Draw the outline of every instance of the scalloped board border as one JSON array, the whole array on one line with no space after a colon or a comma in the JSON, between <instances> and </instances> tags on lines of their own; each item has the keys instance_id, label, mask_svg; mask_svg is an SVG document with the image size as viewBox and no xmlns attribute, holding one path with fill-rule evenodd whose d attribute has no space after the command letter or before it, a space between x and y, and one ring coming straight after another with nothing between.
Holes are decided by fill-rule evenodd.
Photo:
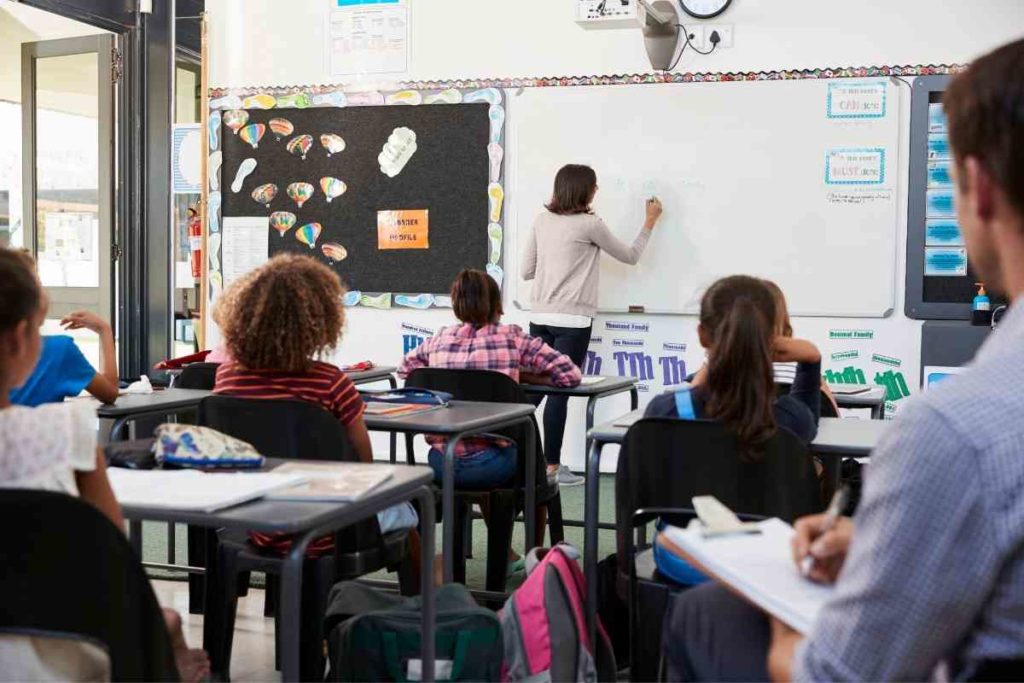
<instances>
[{"instance_id":1,"label":"scalloped board border","mask_svg":"<svg viewBox=\"0 0 1024 683\"><path fill-rule=\"evenodd\" d=\"M894 65L803 69L744 72L714 72L654 73L610 75L462 79L399 82L395 90L425 90L595 86L683 83L794 80L852 78L911 77L929 75L954 75L966 69L965 64L939 65ZM346 90L345 86L336 85L316 84L270 87L210 88L210 99L230 94L246 95L259 93L286 94L301 91L320 93Z\"/></svg>"},{"instance_id":2,"label":"scalloped board border","mask_svg":"<svg viewBox=\"0 0 1024 683\"><path fill-rule=\"evenodd\" d=\"M489 257L484 269L501 286L504 275L500 262L503 233L502 220L504 213L504 146L506 116L503 90L493 87L469 88L434 88L430 94L421 89L403 88L396 90L349 92L337 86L313 88L290 86L236 91L209 90L208 144L209 152L208 168L214 168L213 159L221 153L220 144L222 111L232 109L291 109L374 106L424 106L484 102L489 103L490 135L487 150L490 163L487 189L490 212L486 227ZM218 245L209 248L207 304L212 306L223 290L223 255L220 249L220 227L223 223L220 190L223 186L222 169L218 166L216 171L210 174L207 202L209 218L208 243ZM441 293L406 293L349 291L344 304L379 309L390 309L393 305L416 309L451 308L451 298Z\"/></svg>"}]
</instances>

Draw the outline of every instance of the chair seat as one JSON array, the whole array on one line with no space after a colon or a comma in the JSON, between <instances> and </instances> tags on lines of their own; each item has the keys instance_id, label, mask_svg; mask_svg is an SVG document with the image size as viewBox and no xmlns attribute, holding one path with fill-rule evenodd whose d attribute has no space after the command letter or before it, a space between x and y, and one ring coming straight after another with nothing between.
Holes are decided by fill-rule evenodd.
<instances>
[{"instance_id":1,"label":"chair seat","mask_svg":"<svg viewBox=\"0 0 1024 683\"><path fill-rule=\"evenodd\" d=\"M386 568L392 568L400 564L405 556L409 534L409 530L401 530L382 535L380 546L354 551L335 553L334 557L336 574L339 580L348 577L356 577ZM261 571L272 574L278 574L285 557L277 552L257 546L250 541L246 532L239 530L226 530L219 533L219 542L228 550L237 553L239 569L243 571Z\"/></svg>"}]
</instances>

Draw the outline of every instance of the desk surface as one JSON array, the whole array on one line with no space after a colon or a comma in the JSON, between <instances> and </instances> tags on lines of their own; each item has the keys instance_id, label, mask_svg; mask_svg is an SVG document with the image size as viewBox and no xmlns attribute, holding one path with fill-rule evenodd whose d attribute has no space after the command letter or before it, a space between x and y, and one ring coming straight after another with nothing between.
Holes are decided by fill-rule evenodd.
<instances>
[{"instance_id":1,"label":"desk surface","mask_svg":"<svg viewBox=\"0 0 1024 683\"><path fill-rule=\"evenodd\" d=\"M370 370L345 372L354 385L358 385L378 381L385 380L392 376L398 369L394 366L376 366Z\"/></svg>"},{"instance_id":2,"label":"desk surface","mask_svg":"<svg viewBox=\"0 0 1024 683\"><path fill-rule=\"evenodd\" d=\"M533 414L536 409L533 405L523 404L459 401L450 401L448 407L393 417L365 414L364 419L368 429L372 431L386 431L416 433L454 434L463 432L486 431L498 423L504 423L522 419Z\"/></svg>"},{"instance_id":3,"label":"desk surface","mask_svg":"<svg viewBox=\"0 0 1024 683\"><path fill-rule=\"evenodd\" d=\"M171 388L154 391L150 394L142 394L120 395L114 405L100 404L97 408L97 413L100 418L117 418L139 412L148 412L160 409L173 409L190 407L196 405L212 392L204 390Z\"/></svg>"},{"instance_id":4,"label":"desk surface","mask_svg":"<svg viewBox=\"0 0 1024 683\"><path fill-rule=\"evenodd\" d=\"M587 397L609 393L615 393L627 390L635 386L637 380L631 377L603 376L600 382L589 384L581 384L576 387L566 388L543 385L521 384L526 394L562 395L581 397Z\"/></svg>"},{"instance_id":5,"label":"desk surface","mask_svg":"<svg viewBox=\"0 0 1024 683\"><path fill-rule=\"evenodd\" d=\"M260 499L213 512L185 511L165 508L138 506L122 506L124 518L132 520L160 521L189 524L207 527L249 529L266 533L298 533L334 523L341 517L357 520L363 516L363 510L368 507L380 508L381 498L395 498L398 502L411 498L413 491L434 480L433 470L423 466L397 466L368 464L364 467L393 466L394 476L355 502L303 502ZM289 461L268 459L267 470Z\"/></svg>"},{"instance_id":6,"label":"desk surface","mask_svg":"<svg viewBox=\"0 0 1024 683\"><path fill-rule=\"evenodd\" d=\"M847 455L853 457L868 456L881 437L890 426L890 421L831 418L821 418L817 436L809 446L814 453ZM605 443L621 444L629 427L643 417L643 410L638 410L597 426L589 432L589 438Z\"/></svg>"}]
</instances>

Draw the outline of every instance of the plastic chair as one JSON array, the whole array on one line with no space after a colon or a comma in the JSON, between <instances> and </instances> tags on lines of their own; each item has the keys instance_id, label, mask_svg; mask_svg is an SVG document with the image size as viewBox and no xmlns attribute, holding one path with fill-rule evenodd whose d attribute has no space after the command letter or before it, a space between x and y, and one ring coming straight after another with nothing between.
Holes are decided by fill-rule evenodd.
<instances>
[{"instance_id":1,"label":"plastic chair","mask_svg":"<svg viewBox=\"0 0 1024 683\"><path fill-rule=\"evenodd\" d=\"M175 382L175 388L188 389L205 390L212 391L214 387L216 374L220 364L216 363L199 362L186 365Z\"/></svg>"},{"instance_id":2,"label":"plastic chair","mask_svg":"<svg viewBox=\"0 0 1024 683\"><path fill-rule=\"evenodd\" d=\"M325 409L306 401L253 399L214 395L203 399L199 407L199 423L248 442L266 457L277 458L358 462L341 423ZM303 680L322 679L324 663L322 648L322 621L330 589L336 581L352 579L386 568L397 568L408 556L408 530L381 535L376 517L335 534L335 554L306 561L302 600L303 624L301 673ZM228 678L239 582L252 571L268 573L266 612L270 612L277 592L275 576L280 574L284 559L252 545L244 534L220 533L216 547L216 560L214 564L216 608L207 613L204 632L211 642L206 643L213 669ZM400 575L407 589L411 567L405 564Z\"/></svg>"},{"instance_id":3,"label":"plastic chair","mask_svg":"<svg viewBox=\"0 0 1024 683\"><path fill-rule=\"evenodd\" d=\"M501 592L505 590L508 551L511 547L512 531L516 511L523 506L526 458L519 454L515 488L502 488L486 491L460 489L456 491L455 548L464 548L466 544L469 512L473 503L487 500L489 507L486 585L488 591ZM489 402L533 404L517 382L499 372L483 370L432 368L420 368L413 371L405 381L405 386L447 392L460 400ZM531 419L537 450L535 461L537 469L537 505L546 505L552 545L564 539L560 497L557 482L548 481L541 445L540 431L535 419ZM520 445L526 443L526 426L517 426L496 432ZM454 561L454 577L457 582L465 583L465 552L459 552ZM406 435L406 453L411 465L413 456L412 435Z\"/></svg>"},{"instance_id":4,"label":"plastic chair","mask_svg":"<svg viewBox=\"0 0 1024 683\"><path fill-rule=\"evenodd\" d=\"M619 457L616 479L616 517L619 576L628 582L627 594L630 611L630 655L632 680L653 680L657 675L663 613L671 594L683 588L659 576L654 568L652 553L648 550L638 555L634 542L636 530L656 517L656 511L690 509L693 496L712 495L735 512L758 517L778 517L787 521L822 510L820 485L809 450L794 435L781 428L764 446L756 463L741 459L733 433L717 422L704 420L689 421L670 418L645 418L634 424L627 433ZM637 516L637 511L653 511L649 516Z\"/></svg>"},{"instance_id":5,"label":"plastic chair","mask_svg":"<svg viewBox=\"0 0 1024 683\"><path fill-rule=\"evenodd\" d=\"M124 534L92 505L65 494L42 491L6 489L0 492L0 517L3 523L4 559L0 564L0 633L77 638L101 645L110 658L112 680L178 680L178 674L164 618L145 572Z\"/></svg>"}]
</instances>

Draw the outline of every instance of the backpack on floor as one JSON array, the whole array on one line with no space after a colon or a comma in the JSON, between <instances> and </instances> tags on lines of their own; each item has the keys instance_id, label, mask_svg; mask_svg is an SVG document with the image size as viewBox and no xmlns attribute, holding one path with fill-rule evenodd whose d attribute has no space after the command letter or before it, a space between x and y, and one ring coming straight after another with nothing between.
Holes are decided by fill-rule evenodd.
<instances>
[{"instance_id":1,"label":"backpack on floor","mask_svg":"<svg viewBox=\"0 0 1024 683\"><path fill-rule=\"evenodd\" d=\"M598 618L597 623L597 644L590 644L584 608L587 593L585 579L577 561L579 554L572 546L558 545L548 550L533 550L527 562L528 576L520 588L513 593L499 614L504 634L505 656L502 681L613 681L617 677L614 656L607 634Z\"/></svg>"},{"instance_id":2,"label":"backpack on floor","mask_svg":"<svg viewBox=\"0 0 1024 683\"><path fill-rule=\"evenodd\" d=\"M327 681L408 681L421 679L421 601L419 597L406 598L382 592L358 582L340 582L332 588L325 617L324 631L327 635L329 670ZM503 648L501 626L495 613L478 605L464 585L449 584L437 589L436 596L436 681L496 681L500 677Z\"/></svg>"}]
</instances>

